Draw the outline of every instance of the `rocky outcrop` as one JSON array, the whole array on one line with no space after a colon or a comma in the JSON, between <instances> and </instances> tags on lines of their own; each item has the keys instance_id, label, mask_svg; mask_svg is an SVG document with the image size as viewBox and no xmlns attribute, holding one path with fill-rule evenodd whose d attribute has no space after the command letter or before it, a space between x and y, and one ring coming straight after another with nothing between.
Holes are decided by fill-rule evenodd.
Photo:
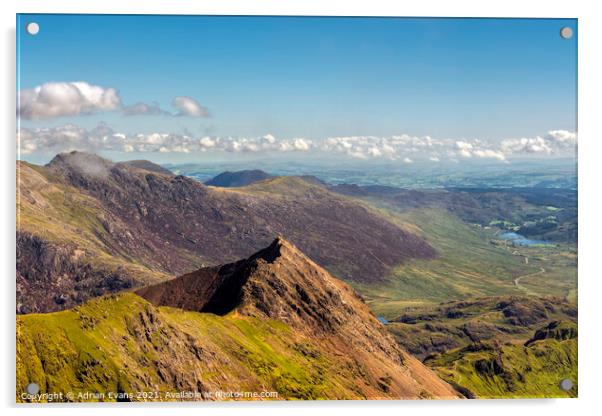
<instances>
[{"instance_id":1,"label":"rocky outcrop","mask_svg":"<svg viewBox=\"0 0 602 416\"><path fill-rule=\"evenodd\" d=\"M527 346L531 345L537 341L548 339L554 339L560 341L577 338L578 336L578 329L576 323L563 321L553 321L544 327L536 331L531 339L530 339L524 344Z\"/></svg>"},{"instance_id":2,"label":"rocky outcrop","mask_svg":"<svg viewBox=\"0 0 602 416\"><path fill-rule=\"evenodd\" d=\"M269 246L246 259L218 267L202 269L167 282L140 289L136 293L156 305L173 307L200 312L206 312L224 316L231 314L281 321L305 336L320 340L322 348L331 349L345 356L355 357L358 372L365 371L382 375L374 383L389 392L408 392L408 383L424 383L426 395L455 397L457 393L449 386L441 384L420 362L401 349L390 334L371 312L358 294L348 285L337 279L302 253L299 249L281 237L277 237Z\"/></svg>"}]
</instances>

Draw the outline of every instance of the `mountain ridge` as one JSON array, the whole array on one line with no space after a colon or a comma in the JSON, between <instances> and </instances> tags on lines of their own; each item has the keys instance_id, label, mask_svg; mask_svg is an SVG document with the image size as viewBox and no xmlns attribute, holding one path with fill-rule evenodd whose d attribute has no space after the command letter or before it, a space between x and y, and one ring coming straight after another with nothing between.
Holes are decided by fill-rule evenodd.
<instances>
[{"instance_id":1,"label":"mountain ridge","mask_svg":"<svg viewBox=\"0 0 602 416\"><path fill-rule=\"evenodd\" d=\"M267 179L267 184L257 183L241 188L213 188L185 176L162 174L106 160L94 155L77 152L57 155L47 166L37 166L22 162L18 162L18 233L43 241L28 256L38 258L46 257L46 250L77 252L81 255L63 257L60 262L69 262L77 257L77 262L118 276L137 287L186 273L204 266L218 265L248 256L268 244L274 235L283 235L313 259L343 279L373 282L383 278L390 269L411 258L433 259L438 254L424 239L400 227L350 199L330 192L321 186L292 178ZM101 275L83 275L84 285L66 281L60 273L45 277L29 267L27 262L18 262L20 275L26 277L22 285L20 304L29 303L29 311L48 311L64 309L110 290L97 291L93 287L106 288ZM62 299L59 304L48 300L53 298ZM272 190L263 187L278 183ZM36 286L36 293L27 291Z\"/></svg>"},{"instance_id":2,"label":"mountain ridge","mask_svg":"<svg viewBox=\"0 0 602 416\"><path fill-rule=\"evenodd\" d=\"M17 366L17 392L33 379L39 384L42 392L85 391L126 393L151 386L163 394L182 390L199 391L204 400L213 391L276 391L279 399L395 399L460 398L459 394L416 359L404 351L377 320L353 289L332 276L284 239L278 237L271 245L246 259L221 267L237 269L245 279L234 279L241 293L233 308L216 315L213 307L207 308L228 279L221 279L202 306L193 307L175 297L152 297L153 291L178 284L178 279L137 291L100 297L69 311L21 316L17 319L17 347L21 354ZM42 335L35 331L41 324L46 328ZM146 400L162 400L163 396ZM192 295L204 295L202 290Z\"/></svg>"}]
</instances>

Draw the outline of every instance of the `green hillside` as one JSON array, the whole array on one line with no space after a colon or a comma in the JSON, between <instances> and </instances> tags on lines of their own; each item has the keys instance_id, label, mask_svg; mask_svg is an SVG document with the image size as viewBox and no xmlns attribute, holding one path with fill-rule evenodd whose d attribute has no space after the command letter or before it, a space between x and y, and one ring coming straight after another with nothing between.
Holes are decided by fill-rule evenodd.
<instances>
[{"instance_id":1,"label":"green hillside","mask_svg":"<svg viewBox=\"0 0 602 416\"><path fill-rule=\"evenodd\" d=\"M436 371L440 376L466 395L478 398L546 398L577 397L577 338L564 340L548 339L534 342L528 346L510 343L499 346L489 344L473 345L448 353L429 358L424 362ZM570 379L575 384L571 390L565 391L560 388L560 380Z\"/></svg>"},{"instance_id":2,"label":"green hillside","mask_svg":"<svg viewBox=\"0 0 602 416\"><path fill-rule=\"evenodd\" d=\"M134 294L125 293L100 298L68 311L21 316L17 317L17 392L24 391L27 384L32 381L41 385L41 392L72 392L76 394L86 392L110 393L155 390L164 393L163 400L170 400L166 393L174 393L180 390L203 391L223 390L234 391L276 391L281 399L351 398L355 396L351 382L356 376L348 369L341 369L326 376L326 372L337 365L333 358L323 353L317 345L299 335L282 322L235 315L223 317L154 306ZM153 397L135 397L131 400L159 400Z\"/></svg>"}]
</instances>

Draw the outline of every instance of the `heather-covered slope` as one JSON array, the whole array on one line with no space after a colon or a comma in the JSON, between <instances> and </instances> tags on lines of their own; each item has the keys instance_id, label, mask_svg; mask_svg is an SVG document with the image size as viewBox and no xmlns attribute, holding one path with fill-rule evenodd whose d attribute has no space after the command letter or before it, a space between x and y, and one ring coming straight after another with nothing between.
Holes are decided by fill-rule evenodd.
<instances>
[{"instance_id":1,"label":"heather-covered slope","mask_svg":"<svg viewBox=\"0 0 602 416\"><path fill-rule=\"evenodd\" d=\"M343 279L367 282L379 281L393 267L411 258L433 258L436 251L421 238L352 200L328 191L323 187L298 178L276 178L243 188L231 189L208 187L190 178L158 173L147 164L114 163L91 154L73 152L58 155L45 167L19 162L18 167L18 241L39 240L40 244L19 247L18 252L29 258L47 258L55 252L66 253L52 272L41 274L26 261L19 261L19 303L26 306L18 312L59 310L112 289L107 279L123 281L134 287L191 271L203 266L220 264L247 256L269 244L274 235L282 235L297 245L313 259ZM63 271L90 268L90 273L80 274L84 284L79 284L72 274Z\"/></svg>"},{"instance_id":2,"label":"heather-covered slope","mask_svg":"<svg viewBox=\"0 0 602 416\"><path fill-rule=\"evenodd\" d=\"M72 310L48 314L20 316L17 320L17 392L22 391L28 382L36 381L44 392L72 392L93 391L103 393L106 400L116 400L108 394L151 390L159 392L146 400L175 400L173 392L189 391L201 393L197 398L216 399L215 391L277 392L279 399L424 398L457 398L458 394L430 370L401 349L349 286L337 280L285 240L277 239L270 247L245 260L221 267L236 272L214 276L209 285L191 283L192 277L181 278L138 292L157 304L171 304L191 310L155 305L132 293L119 294L90 301ZM202 300L198 305L189 302L197 294ZM200 274L197 278L205 281L210 274ZM188 301L179 302L179 297L188 294Z\"/></svg>"}]
</instances>

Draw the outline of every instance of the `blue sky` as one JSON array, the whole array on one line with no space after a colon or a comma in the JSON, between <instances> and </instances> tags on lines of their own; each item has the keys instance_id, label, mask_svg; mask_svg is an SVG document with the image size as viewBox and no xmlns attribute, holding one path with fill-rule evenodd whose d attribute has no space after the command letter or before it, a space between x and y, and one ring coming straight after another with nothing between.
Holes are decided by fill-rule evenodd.
<instances>
[{"instance_id":1,"label":"blue sky","mask_svg":"<svg viewBox=\"0 0 602 416\"><path fill-rule=\"evenodd\" d=\"M330 137L388 137L398 135L468 141L477 147L475 140L486 141L489 151L506 139L546 137L551 131L576 132L576 69L577 35L576 19L490 19L236 17L165 16L25 15L18 16L18 78L20 91L46 84L79 81L117 91L120 108L142 102L160 108L163 114L124 116L120 109L71 111L50 117L22 117L21 124L25 129L58 128L69 123L90 131L102 123L114 133L128 135L157 133L190 136L196 140L204 136L258 138L270 134L280 141L301 138L315 142ZM181 110L172 105L173 97L189 97L207 113L172 115ZM41 25L37 36L26 35L24 26L32 20ZM558 35L564 25L573 28L575 36L567 41Z\"/></svg>"}]
</instances>

